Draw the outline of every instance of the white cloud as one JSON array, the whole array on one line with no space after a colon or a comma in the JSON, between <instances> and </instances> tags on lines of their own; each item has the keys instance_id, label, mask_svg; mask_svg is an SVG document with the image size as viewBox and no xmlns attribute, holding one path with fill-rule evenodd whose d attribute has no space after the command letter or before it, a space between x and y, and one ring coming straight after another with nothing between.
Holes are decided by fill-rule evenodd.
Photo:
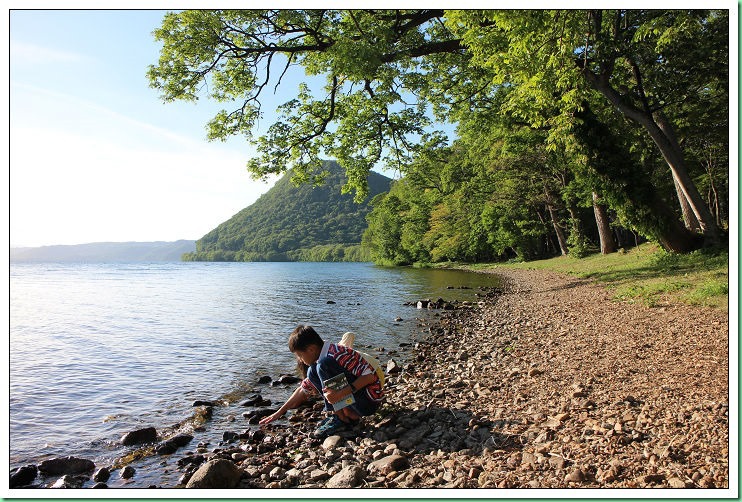
<instances>
[{"instance_id":1,"label":"white cloud","mask_svg":"<svg viewBox=\"0 0 742 502\"><path fill-rule=\"evenodd\" d=\"M10 60L12 64L29 64L36 65L56 63L70 63L85 62L88 58L83 55L78 53L51 48L14 40L10 40Z\"/></svg>"}]
</instances>

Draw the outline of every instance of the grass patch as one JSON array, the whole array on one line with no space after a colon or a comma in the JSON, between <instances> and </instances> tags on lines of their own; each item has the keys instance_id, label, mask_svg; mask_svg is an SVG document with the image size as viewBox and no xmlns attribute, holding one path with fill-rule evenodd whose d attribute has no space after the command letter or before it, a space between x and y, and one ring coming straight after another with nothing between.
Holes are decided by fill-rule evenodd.
<instances>
[{"instance_id":1,"label":"grass patch","mask_svg":"<svg viewBox=\"0 0 742 502\"><path fill-rule=\"evenodd\" d=\"M517 269L546 270L572 275L602 284L612 290L617 301L640 302L649 306L654 306L666 303L683 303L701 306L707 306L728 310L728 268L729 256L728 251L699 250L688 254L675 254L666 252L653 244L644 244L636 248L607 255L593 254L580 259L569 256L529 262L490 264L459 265L460 268L483 271L501 268Z\"/></svg>"}]
</instances>

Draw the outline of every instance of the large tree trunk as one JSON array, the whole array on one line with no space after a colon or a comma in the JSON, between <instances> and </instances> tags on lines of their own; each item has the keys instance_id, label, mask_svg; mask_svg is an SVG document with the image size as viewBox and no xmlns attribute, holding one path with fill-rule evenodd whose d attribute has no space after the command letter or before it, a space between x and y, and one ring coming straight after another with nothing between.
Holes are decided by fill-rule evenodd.
<instances>
[{"instance_id":1,"label":"large tree trunk","mask_svg":"<svg viewBox=\"0 0 742 502\"><path fill-rule=\"evenodd\" d=\"M588 69L584 68L583 74L593 88L602 94L624 115L644 128L656 144L671 170L677 185L687 201L699 224L708 245L717 245L720 240L720 231L687 171L683 152L675 138L674 131L671 125L661 113L650 114L630 104L608 82L609 74L596 75Z\"/></svg>"},{"instance_id":2,"label":"large tree trunk","mask_svg":"<svg viewBox=\"0 0 742 502\"><path fill-rule=\"evenodd\" d=\"M609 254L616 251L616 243L611 230L607 212L605 206L599 203L600 198L596 192L592 192L593 203L593 207L600 240L601 254Z\"/></svg>"}]
</instances>

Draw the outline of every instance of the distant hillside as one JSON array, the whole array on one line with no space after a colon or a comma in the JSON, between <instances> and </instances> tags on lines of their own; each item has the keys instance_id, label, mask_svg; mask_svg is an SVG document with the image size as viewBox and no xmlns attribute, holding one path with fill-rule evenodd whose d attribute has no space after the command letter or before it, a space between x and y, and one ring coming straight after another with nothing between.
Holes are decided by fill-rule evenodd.
<instances>
[{"instance_id":1,"label":"distant hillside","mask_svg":"<svg viewBox=\"0 0 742 502\"><path fill-rule=\"evenodd\" d=\"M57 245L38 247L10 248L10 262L143 262L166 261L180 261L184 253L194 252L195 248L195 240L180 240L173 242L115 242L93 243L74 245Z\"/></svg>"},{"instance_id":2,"label":"distant hillside","mask_svg":"<svg viewBox=\"0 0 742 502\"><path fill-rule=\"evenodd\" d=\"M314 187L309 184L295 186L290 182L291 172L287 173L267 192L251 205L236 214L196 242L197 252L183 256L185 260L204 261L365 261L369 259L361 253L360 243L362 235L367 226L366 216L370 210L369 201L378 194L389 190L391 179L374 172L368 173L369 195L361 205L354 202L352 194L341 194L341 188L345 183L345 172L335 161L325 161L325 167L330 173L322 186Z\"/></svg>"}]
</instances>

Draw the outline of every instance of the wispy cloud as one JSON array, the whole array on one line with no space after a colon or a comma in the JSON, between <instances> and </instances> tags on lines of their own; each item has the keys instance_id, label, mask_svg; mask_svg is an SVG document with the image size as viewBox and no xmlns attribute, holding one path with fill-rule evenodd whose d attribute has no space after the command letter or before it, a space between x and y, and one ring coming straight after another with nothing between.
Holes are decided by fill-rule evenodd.
<instances>
[{"instance_id":1,"label":"wispy cloud","mask_svg":"<svg viewBox=\"0 0 742 502\"><path fill-rule=\"evenodd\" d=\"M73 63L84 62L90 59L86 56L75 52L65 51L24 42L13 40L10 41L10 58L11 64L40 64L63 63Z\"/></svg>"},{"instance_id":2,"label":"wispy cloud","mask_svg":"<svg viewBox=\"0 0 742 502\"><path fill-rule=\"evenodd\" d=\"M87 115L105 119L105 123L125 124L134 127L151 135L155 135L167 140L187 145L193 144L194 140L163 128L119 112L95 102L73 95L47 88L26 84L21 82L11 81L11 97L16 96L21 93L26 93L26 96L19 98L18 108L22 107L22 101L37 103L46 101L49 107L66 107L70 112L70 117Z\"/></svg>"}]
</instances>

